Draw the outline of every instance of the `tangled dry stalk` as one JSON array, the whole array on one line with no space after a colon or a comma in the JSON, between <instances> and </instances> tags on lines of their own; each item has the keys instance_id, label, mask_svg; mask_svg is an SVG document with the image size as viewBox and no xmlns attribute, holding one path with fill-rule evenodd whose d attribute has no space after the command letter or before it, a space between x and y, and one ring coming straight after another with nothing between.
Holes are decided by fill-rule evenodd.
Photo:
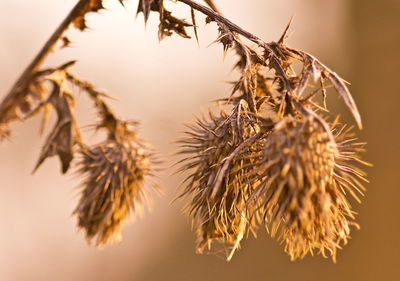
<instances>
[{"instance_id":1,"label":"tangled dry stalk","mask_svg":"<svg viewBox=\"0 0 400 281\"><path fill-rule=\"evenodd\" d=\"M242 75L234 84L232 94L222 101L228 112L212 113L190 126L182 139L180 153L185 157L179 163L181 172L189 173L180 196L189 199L186 209L197 230L198 242L197 251L201 253L206 249L211 250L213 240L231 247L226 258L231 259L242 239L255 232L260 225L264 225L270 234L285 244L285 250L294 261L316 251L324 256L328 254L335 260L337 250L348 241L351 226L355 226L354 213L347 198L348 193L358 201L364 190L365 174L357 165L369 165L359 158L365 144L357 142L351 129L330 116L326 103L327 87L333 86L355 118L356 124L361 128L361 117L345 82L334 72L310 54L288 47L285 42L289 25L277 42L266 42L225 18L212 1L205 1L208 7L191 0L177 0L191 7L191 23L175 17L172 12L165 9L163 0L139 0L137 13L143 13L146 23L150 12L158 13L160 21L158 35L160 40L175 33L189 39L188 27L193 27L197 39L196 11L206 15L206 23L214 22L218 26L219 34L216 41L223 45L224 52L233 49L238 57L235 67ZM9 124L15 121L24 120L43 112L44 127L50 110L54 109L59 118L44 145L35 170L49 157L59 156L64 174L68 171L74 158L78 155L77 170L83 177L81 197L75 212L78 218L78 226L84 230L88 239L99 245L118 239L122 225L130 213L141 207L146 193L143 183L152 173L152 151L137 135L134 122L121 119L108 107L104 93L97 91L94 85L75 76L70 71L74 61L49 69L41 69L42 64L58 41L65 46L71 41L63 34L71 26L83 31L87 28L85 18L88 13L96 13L103 8L103 0L80 0L21 76L0 105L0 141L10 137ZM92 146L85 143L74 115L74 96L71 90L72 85L77 86L93 100L99 117L93 127L107 132L106 140ZM301 71L295 71L297 65L301 65ZM123 6L125 0L118 0Z\"/></svg>"}]
</instances>

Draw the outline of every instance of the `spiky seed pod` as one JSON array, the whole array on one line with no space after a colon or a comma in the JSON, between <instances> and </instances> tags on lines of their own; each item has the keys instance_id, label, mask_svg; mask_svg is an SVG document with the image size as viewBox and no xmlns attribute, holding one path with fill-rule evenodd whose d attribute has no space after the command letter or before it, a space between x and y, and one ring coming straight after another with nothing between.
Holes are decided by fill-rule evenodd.
<instances>
[{"instance_id":1,"label":"spiky seed pod","mask_svg":"<svg viewBox=\"0 0 400 281\"><path fill-rule=\"evenodd\" d=\"M252 153L252 144L259 129L253 117L244 113L247 109L247 103L242 100L229 116L222 112L219 116L210 115L209 120L202 121L198 120L196 126L191 126L186 138L180 141L182 149L180 153L188 155L183 161L180 171L190 170L191 174L185 180L186 187L180 196L188 196L190 201L186 208L197 231L198 242L197 247L197 252L202 253L206 245L211 250L211 242L215 240L219 242L234 246L228 259L230 259L243 237L253 226L252 220L248 214L246 204L251 188L246 177L246 172L243 168L246 164L246 160L242 160L242 156Z\"/></svg>"},{"instance_id":2,"label":"spiky seed pod","mask_svg":"<svg viewBox=\"0 0 400 281\"><path fill-rule=\"evenodd\" d=\"M262 207L262 213L272 236L279 234L278 239L285 244L285 250L293 260L304 257L308 253L318 250L324 257L326 249L335 261L336 252L342 242L346 243L350 233L349 225L354 225L354 214L345 196L344 189L351 192L362 187L356 177L363 176L362 172L352 166L349 161L359 161L357 156L358 144L351 144L351 140L339 133L335 138L330 129L329 125L314 114L297 119L289 116L280 121L265 139L263 154L258 163L259 173L255 180L257 187L250 200L260 199Z\"/></svg>"},{"instance_id":3,"label":"spiky seed pod","mask_svg":"<svg viewBox=\"0 0 400 281\"><path fill-rule=\"evenodd\" d=\"M117 133L118 137L110 137L104 142L82 151L82 159L79 164L79 172L86 177L83 183L83 188L80 201L75 211L78 217L78 226L86 232L86 236L89 241L94 239L97 246L116 241L120 239L120 231L129 214L137 210L146 196L146 192L143 185L144 178L150 173L150 153L144 144L138 141L134 133L122 127L118 129Z\"/></svg>"}]
</instances>

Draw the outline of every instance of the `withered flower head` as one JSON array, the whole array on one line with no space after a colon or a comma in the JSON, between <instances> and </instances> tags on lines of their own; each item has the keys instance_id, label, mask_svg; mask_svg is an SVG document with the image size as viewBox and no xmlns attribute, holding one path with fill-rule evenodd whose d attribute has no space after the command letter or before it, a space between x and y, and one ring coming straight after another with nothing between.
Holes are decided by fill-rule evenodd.
<instances>
[{"instance_id":1,"label":"withered flower head","mask_svg":"<svg viewBox=\"0 0 400 281\"><path fill-rule=\"evenodd\" d=\"M355 168L351 162L362 162L358 157L357 153L361 145L348 138L348 134L337 133L336 138L332 133L329 125L322 119L313 114L299 118L288 116L276 124L272 133L265 137L264 154L260 159L258 165L259 173L255 181L257 187L252 196L252 200L258 199L262 207L261 212L273 237L278 233L278 239L285 244L285 250L293 260L304 257L308 253L312 253L315 249L324 256L327 250L335 261L336 252L342 243L346 243L350 233L350 225L357 225L353 222L354 214L345 196L345 191L354 194L354 190L361 192L362 186L358 179L365 175L359 169Z\"/></svg>"},{"instance_id":2,"label":"withered flower head","mask_svg":"<svg viewBox=\"0 0 400 281\"><path fill-rule=\"evenodd\" d=\"M181 196L190 196L190 201L186 208L197 231L198 242L197 247L197 252L202 253L207 245L209 250L211 249L211 242L215 240L233 247L228 259L230 259L243 237L253 226L252 220L248 215L246 204L251 187L248 183L243 167L246 163L242 156L251 153L252 145L259 129L255 124L253 117L244 113L247 109L247 104L242 100L229 116L222 112L219 116L213 116L210 112L210 120L198 121L195 126L191 126L186 138L180 141L182 149L180 153L189 155L183 160L184 164L179 171L190 170L190 174L185 181L186 186Z\"/></svg>"},{"instance_id":3,"label":"withered flower head","mask_svg":"<svg viewBox=\"0 0 400 281\"><path fill-rule=\"evenodd\" d=\"M109 129L109 136L107 140L101 143L82 150L82 158L79 164L79 172L85 176L81 198L75 212L78 217L78 226L84 230L89 241L94 239L96 245L100 246L120 239L120 231L129 214L137 210L146 196L146 192L143 185L144 178L150 173L150 152L144 143L139 142L134 131L130 128L131 124L117 119L113 119L103 123L105 127Z\"/></svg>"}]
</instances>

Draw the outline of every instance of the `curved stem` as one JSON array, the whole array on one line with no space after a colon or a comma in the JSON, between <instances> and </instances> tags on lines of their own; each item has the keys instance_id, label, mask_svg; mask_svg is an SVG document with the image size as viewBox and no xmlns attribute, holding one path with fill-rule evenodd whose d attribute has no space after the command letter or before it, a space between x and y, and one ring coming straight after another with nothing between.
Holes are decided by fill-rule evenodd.
<instances>
[{"instance_id":1,"label":"curved stem","mask_svg":"<svg viewBox=\"0 0 400 281\"><path fill-rule=\"evenodd\" d=\"M251 33L241 28L241 27L234 23L229 20L215 11L192 0L176 0L183 3L184 3L189 6L198 11L208 16L215 21L222 23L228 27L231 31L236 32L241 35L258 44L263 45L269 45L259 38Z\"/></svg>"}]
</instances>

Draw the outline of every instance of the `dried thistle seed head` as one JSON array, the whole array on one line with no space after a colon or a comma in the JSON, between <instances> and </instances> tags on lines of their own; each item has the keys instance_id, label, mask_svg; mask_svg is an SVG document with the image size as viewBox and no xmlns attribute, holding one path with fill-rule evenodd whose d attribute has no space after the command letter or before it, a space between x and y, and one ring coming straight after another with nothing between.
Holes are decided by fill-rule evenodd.
<instances>
[{"instance_id":1,"label":"dried thistle seed head","mask_svg":"<svg viewBox=\"0 0 400 281\"><path fill-rule=\"evenodd\" d=\"M258 199L262 207L262 213L272 236L279 234L278 239L285 243L285 250L293 260L304 257L308 253L318 250L324 257L326 249L334 260L337 250L342 242L346 243L350 233L349 225L353 225L354 214L343 192L343 185L346 184L346 188L351 190L358 187L359 183L356 179L359 175L359 170L350 170L352 166L345 162L358 159L353 150L355 146L346 146L347 151L343 150L344 146L337 143L327 124L316 116L309 115L299 120L292 117L286 117L277 124L272 133L266 136L263 149L264 154L258 162L259 174L254 180L258 186L252 196L252 200ZM352 159L346 157L350 152Z\"/></svg>"},{"instance_id":2,"label":"dried thistle seed head","mask_svg":"<svg viewBox=\"0 0 400 281\"><path fill-rule=\"evenodd\" d=\"M188 196L190 201L187 205L186 209L196 228L198 237L197 252L202 253L207 245L211 250L211 242L215 240L219 242L233 246L233 250L228 257L230 260L241 239L254 227L253 222L246 207L246 203L251 187L248 183L245 166L251 157L245 159L244 155L252 154L252 145L259 129L253 117L244 113L248 108L246 102L242 101L234 109L228 117L224 112L217 116L210 115L210 120L198 121L195 126L191 126L186 138L180 141L182 149L179 153L188 155L186 159L182 160L183 164L180 171L190 170L191 174L185 180L186 186L181 196Z\"/></svg>"},{"instance_id":3,"label":"dried thistle seed head","mask_svg":"<svg viewBox=\"0 0 400 281\"><path fill-rule=\"evenodd\" d=\"M103 245L110 241L112 242L120 239L120 234L122 226L129 214L136 211L141 205L147 195L143 185L144 178L150 173L150 153L144 144L139 142L136 138L133 132L128 130L123 131L123 125L118 132L118 138L110 138L104 142L82 151L82 159L79 164L79 171L85 178L81 198L75 212L78 217L78 226L86 232L86 236L88 240L95 240L95 244L99 246Z\"/></svg>"}]
</instances>

